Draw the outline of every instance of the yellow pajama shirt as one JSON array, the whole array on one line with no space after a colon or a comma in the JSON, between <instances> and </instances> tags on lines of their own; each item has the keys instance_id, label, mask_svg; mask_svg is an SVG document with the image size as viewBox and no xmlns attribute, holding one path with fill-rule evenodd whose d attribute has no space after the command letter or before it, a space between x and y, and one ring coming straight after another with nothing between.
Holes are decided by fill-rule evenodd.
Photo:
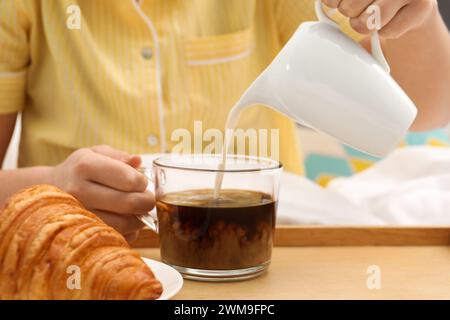
<instances>
[{"instance_id":1,"label":"yellow pajama shirt","mask_svg":"<svg viewBox=\"0 0 450 320\"><path fill-rule=\"evenodd\" d=\"M105 143L131 153L153 153L169 151L178 141L171 141L171 133L179 127L192 131L196 120L203 120L203 130L210 128L223 128L227 113L247 87L270 62L302 21L315 20L314 1L304 0L145 0L138 4L131 0L0 0L0 114L22 112L22 131L18 166L53 165L62 161L77 148ZM294 124L288 119L264 107L254 107L245 112L240 123L241 128L280 129L280 158L289 172L302 173L302 160ZM67 22L73 12L73 5L80 9L81 17L80 29L68 29Z\"/></svg>"}]
</instances>

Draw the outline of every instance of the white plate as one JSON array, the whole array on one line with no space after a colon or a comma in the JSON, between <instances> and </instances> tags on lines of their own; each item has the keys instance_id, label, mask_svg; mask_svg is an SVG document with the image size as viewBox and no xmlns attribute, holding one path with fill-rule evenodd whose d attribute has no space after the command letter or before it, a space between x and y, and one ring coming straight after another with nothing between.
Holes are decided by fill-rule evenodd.
<instances>
[{"instance_id":1,"label":"white plate","mask_svg":"<svg viewBox=\"0 0 450 320\"><path fill-rule=\"evenodd\" d=\"M180 273L170 266L155 260L150 259L146 258L142 258L145 263L148 265L155 275L155 276L162 284L163 288L163 292L158 300L167 300L171 298L177 294L181 289L183 285L183 279Z\"/></svg>"}]
</instances>

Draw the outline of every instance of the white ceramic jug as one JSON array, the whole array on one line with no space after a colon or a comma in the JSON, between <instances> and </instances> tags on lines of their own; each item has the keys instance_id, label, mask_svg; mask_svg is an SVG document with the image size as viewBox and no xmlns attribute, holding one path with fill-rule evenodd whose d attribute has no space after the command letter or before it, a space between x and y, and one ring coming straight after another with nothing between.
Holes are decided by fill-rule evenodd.
<instances>
[{"instance_id":1,"label":"white ceramic jug","mask_svg":"<svg viewBox=\"0 0 450 320\"><path fill-rule=\"evenodd\" d=\"M252 84L237 104L238 108L254 104L264 104L292 118L298 122L330 135L350 146L376 156L384 156L395 148L413 122L417 113L416 106L389 74L389 67L383 55L376 31L372 36L372 55L340 30L338 25L324 14L320 0L316 0L316 11L319 21L303 23L267 69Z\"/></svg>"}]
</instances>

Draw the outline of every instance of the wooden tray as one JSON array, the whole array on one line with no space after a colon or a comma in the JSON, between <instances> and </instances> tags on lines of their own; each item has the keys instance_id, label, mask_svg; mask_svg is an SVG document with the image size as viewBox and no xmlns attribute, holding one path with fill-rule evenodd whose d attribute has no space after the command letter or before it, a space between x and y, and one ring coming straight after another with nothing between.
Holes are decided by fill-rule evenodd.
<instances>
[{"instance_id":1,"label":"wooden tray","mask_svg":"<svg viewBox=\"0 0 450 320\"><path fill-rule=\"evenodd\" d=\"M309 246L445 246L450 245L450 226L422 227L378 227L356 226L278 226L275 235L275 246L286 247ZM148 229L144 229L140 234L139 238L131 245L136 248L154 248L159 246L158 236L152 231Z\"/></svg>"},{"instance_id":2,"label":"wooden tray","mask_svg":"<svg viewBox=\"0 0 450 320\"><path fill-rule=\"evenodd\" d=\"M342 246L290 247L275 247L272 253L272 262L266 274L252 280L227 283L211 283L185 280L182 290L174 299L226 299L230 300L247 299L261 300L266 299L450 299L450 283L449 279L450 261L450 247L446 246ZM381 273L381 288L371 290L367 285L369 275L368 266L379 266ZM147 248L145 249L136 249L141 255L149 258L160 260L159 248Z\"/></svg>"}]
</instances>

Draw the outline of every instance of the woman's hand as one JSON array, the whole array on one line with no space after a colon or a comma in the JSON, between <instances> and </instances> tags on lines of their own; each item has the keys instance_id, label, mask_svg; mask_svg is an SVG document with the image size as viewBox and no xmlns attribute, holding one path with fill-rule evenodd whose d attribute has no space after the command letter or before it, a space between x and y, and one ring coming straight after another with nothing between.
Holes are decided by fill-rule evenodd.
<instances>
[{"instance_id":1,"label":"woman's hand","mask_svg":"<svg viewBox=\"0 0 450 320\"><path fill-rule=\"evenodd\" d=\"M432 13L437 4L436 0L321 0L324 4L331 8L336 8L345 16L349 18L351 25L356 32L363 34L369 34L374 31L370 29L371 24L367 24L368 20L374 13L373 11L365 12L371 6L378 6L380 17L379 33L381 37L393 39L398 38L410 31L422 26L427 19Z\"/></svg>"},{"instance_id":2,"label":"woman's hand","mask_svg":"<svg viewBox=\"0 0 450 320\"><path fill-rule=\"evenodd\" d=\"M132 156L107 146L96 146L96 147L80 149L71 154L64 162L52 169L52 184L71 194L81 201L86 208L98 215L101 219L124 235L128 240L132 240L136 235L138 230L142 228L142 224L134 215L148 213L154 206L154 197L152 193L146 190L147 186L147 179L135 169L141 165L141 160L139 156Z\"/></svg>"}]
</instances>

